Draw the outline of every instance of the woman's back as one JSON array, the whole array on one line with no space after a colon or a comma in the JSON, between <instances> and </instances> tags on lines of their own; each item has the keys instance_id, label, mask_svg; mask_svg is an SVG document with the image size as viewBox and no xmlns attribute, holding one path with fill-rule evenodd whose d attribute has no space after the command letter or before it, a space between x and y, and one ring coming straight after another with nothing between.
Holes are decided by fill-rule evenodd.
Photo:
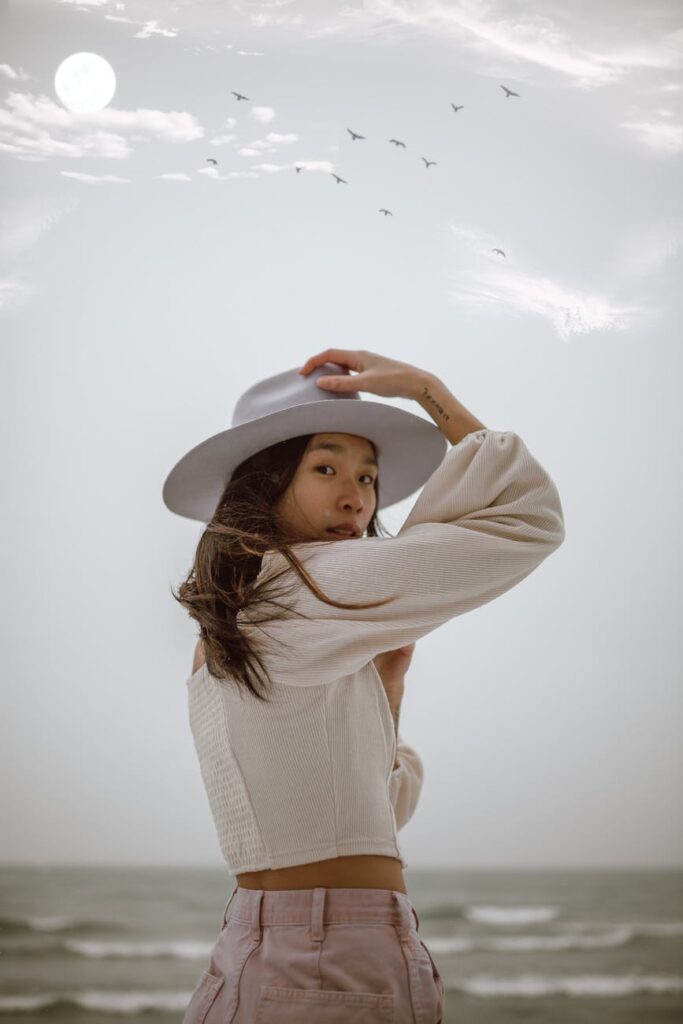
<instances>
[{"instance_id":1,"label":"woman's back","mask_svg":"<svg viewBox=\"0 0 683 1024\"><path fill-rule=\"evenodd\" d=\"M224 859L235 876L255 877L261 889L265 872L297 869L309 879L329 869L322 862L357 856L374 856L391 862L389 888L395 888L397 865L405 869L397 834L414 809L421 782L421 764L414 773L392 771L397 748L391 712L372 658L377 654L417 640L455 616L482 605L517 585L563 542L564 530L560 499L553 481L515 433L484 430L470 434L450 450L425 486L396 537L296 545L299 558L325 593L341 602L356 594L369 603L396 594L396 600L376 608L346 609L319 601L309 588L299 585L287 616L256 626L238 612L239 628L255 632L273 687L265 703L225 681L213 680L204 664L188 681L190 723ZM261 574L281 569L283 558L277 551L264 556ZM340 865L340 879L353 865Z\"/></svg>"}]
</instances>

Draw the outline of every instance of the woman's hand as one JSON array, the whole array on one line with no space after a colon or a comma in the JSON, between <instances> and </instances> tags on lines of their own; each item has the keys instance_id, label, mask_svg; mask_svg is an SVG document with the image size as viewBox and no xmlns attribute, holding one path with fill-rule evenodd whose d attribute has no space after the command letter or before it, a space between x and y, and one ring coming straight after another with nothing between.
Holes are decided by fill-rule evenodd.
<instances>
[{"instance_id":1,"label":"woman's hand","mask_svg":"<svg viewBox=\"0 0 683 1024\"><path fill-rule=\"evenodd\" d=\"M401 702L404 694L404 678L411 661L415 646L414 642L400 648L381 653L372 660L380 676L388 701L394 723L396 737L398 738L398 726ZM392 768L396 770L399 766L398 757L398 751L396 751L396 759Z\"/></svg>"},{"instance_id":2,"label":"woman's hand","mask_svg":"<svg viewBox=\"0 0 683 1024\"><path fill-rule=\"evenodd\" d=\"M383 652L376 656L373 661L382 681L392 713L399 711L404 692L404 677L410 665L415 647L414 642L397 649Z\"/></svg>"},{"instance_id":3,"label":"woman's hand","mask_svg":"<svg viewBox=\"0 0 683 1024\"><path fill-rule=\"evenodd\" d=\"M364 391L385 397L397 397L415 399L422 391L421 381L428 375L417 367L364 350L353 350L329 348L306 360L298 372L305 377L316 367L328 362L335 363L346 368L346 373L316 378L316 385L322 388L340 392L351 391ZM356 371L354 376L350 375L350 370Z\"/></svg>"}]
</instances>

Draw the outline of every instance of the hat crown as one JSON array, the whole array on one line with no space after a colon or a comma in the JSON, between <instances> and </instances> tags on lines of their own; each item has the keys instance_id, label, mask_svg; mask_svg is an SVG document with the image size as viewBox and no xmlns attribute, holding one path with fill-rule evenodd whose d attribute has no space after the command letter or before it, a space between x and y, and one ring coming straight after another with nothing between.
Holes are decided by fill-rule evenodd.
<instances>
[{"instance_id":1,"label":"hat crown","mask_svg":"<svg viewBox=\"0 0 683 1024\"><path fill-rule=\"evenodd\" d=\"M319 376L348 375L346 367L328 361L303 377L295 367L256 383L241 395L233 408L232 427L206 438L183 455L172 468L163 485L162 496L167 507L177 514L206 523L210 521L232 473L246 459L258 452L290 438L322 432L349 433L368 438L375 446L380 467L380 493L377 509L393 504L415 491L439 465L447 448L447 441L437 426L412 412L363 398L354 390L337 392L316 386Z\"/></svg>"},{"instance_id":2,"label":"hat crown","mask_svg":"<svg viewBox=\"0 0 683 1024\"><path fill-rule=\"evenodd\" d=\"M303 376L296 370L289 370L256 383L245 391L235 404L232 417L232 427L240 426L251 421L298 406L327 399L331 401L349 399L362 400L360 394L356 391L334 392L317 386L315 382L318 377L324 376L345 375L345 369L338 364L328 362L314 368L308 375Z\"/></svg>"}]
</instances>

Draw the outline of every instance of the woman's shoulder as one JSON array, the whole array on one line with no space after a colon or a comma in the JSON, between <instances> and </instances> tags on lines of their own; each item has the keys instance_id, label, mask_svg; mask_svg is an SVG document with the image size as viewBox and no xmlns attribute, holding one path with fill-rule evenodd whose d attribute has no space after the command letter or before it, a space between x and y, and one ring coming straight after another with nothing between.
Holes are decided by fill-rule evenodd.
<instances>
[{"instance_id":1,"label":"woman's shoulder","mask_svg":"<svg viewBox=\"0 0 683 1024\"><path fill-rule=\"evenodd\" d=\"M196 673L205 661L205 657L202 640L200 638L195 647L192 669L192 674Z\"/></svg>"}]
</instances>

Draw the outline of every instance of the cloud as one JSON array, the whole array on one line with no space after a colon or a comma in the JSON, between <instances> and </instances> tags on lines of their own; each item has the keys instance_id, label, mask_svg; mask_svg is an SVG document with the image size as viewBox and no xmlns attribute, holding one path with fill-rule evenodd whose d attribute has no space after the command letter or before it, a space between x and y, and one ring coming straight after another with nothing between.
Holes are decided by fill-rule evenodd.
<instances>
[{"instance_id":1,"label":"cloud","mask_svg":"<svg viewBox=\"0 0 683 1024\"><path fill-rule=\"evenodd\" d=\"M264 140L255 140L245 144L237 150L242 155L260 155L264 152L271 152L275 151L278 145L288 145L300 141L299 136L294 133L283 135L278 133L268 132Z\"/></svg>"},{"instance_id":2,"label":"cloud","mask_svg":"<svg viewBox=\"0 0 683 1024\"><path fill-rule=\"evenodd\" d=\"M100 175L95 175L83 172L69 171L62 170L60 174L65 177L74 179L87 184L99 185L104 183L108 184L113 183L130 183L130 179L110 174Z\"/></svg>"},{"instance_id":3,"label":"cloud","mask_svg":"<svg viewBox=\"0 0 683 1024\"><path fill-rule=\"evenodd\" d=\"M452 293L461 301L475 305L498 304L513 312L538 315L549 321L562 340L567 341L571 335L610 331L625 331L631 326L630 317L640 311L635 307L617 307L601 296L572 289L544 277L537 277L522 272L511 273L506 267L506 271L493 272L483 279L479 285L473 284L465 289L457 287Z\"/></svg>"},{"instance_id":4,"label":"cloud","mask_svg":"<svg viewBox=\"0 0 683 1024\"><path fill-rule=\"evenodd\" d=\"M223 135L221 136L216 136L208 141L208 144L212 146L222 146L237 140L237 136L233 135Z\"/></svg>"},{"instance_id":5,"label":"cloud","mask_svg":"<svg viewBox=\"0 0 683 1024\"><path fill-rule=\"evenodd\" d=\"M17 73L9 64L0 64L0 74L12 80L26 80L32 77L25 73L21 67Z\"/></svg>"},{"instance_id":6,"label":"cloud","mask_svg":"<svg viewBox=\"0 0 683 1024\"><path fill-rule=\"evenodd\" d=\"M454 225L449 228L450 234L466 243L459 247L456 257L458 268L452 274L458 284L449 291L457 303L479 307L505 307L507 315L535 314L547 320L561 339L567 341L572 335L610 331L625 331L630 327L634 316L642 312L642 308L632 304L619 306L594 290L581 289L564 284L520 267L506 246L507 259L492 254L491 249L497 245L497 241L476 228Z\"/></svg>"},{"instance_id":7,"label":"cloud","mask_svg":"<svg viewBox=\"0 0 683 1024\"><path fill-rule=\"evenodd\" d=\"M679 30L647 43L613 42L618 32L629 33L629 25L616 15L603 32L611 43L602 47L593 41L584 46L576 37L588 27L595 37L601 33L595 19L601 14L599 8L584 19L575 15L576 29L560 26L557 12L555 19L547 15L548 5L526 3L511 15L509 3L503 9L488 0L463 0L457 3L445 3L440 0L367 0L359 7L342 7L335 19L310 32L310 38L351 35L370 36L382 44L399 43L405 35L421 33L444 40L453 37L478 58L470 69L490 76L492 70L481 58L506 59L507 65L494 69L497 75L514 73L515 79L526 78L530 66L552 70L566 77L574 87L586 90L615 83L638 68L677 69L682 65ZM562 14L567 20L574 9L570 4Z\"/></svg>"},{"instance_id":8,"label":"cloud","mask_svg":"<svg viewBox=\"0 0 683 1024\"><path fill-rule=\"evenodd\" d=\"M80 198L74 194L57 198L44 194L29 195L17 195L0 214L0 312L21 306L36 293L36 288L23 277L23 271L15 264L29 261L39 242L45 234L57 228L80 205Z\"/></svg>"},{"instance_id":9,"label":"cloud","mask_svg":"<svg viewBox=\"0 0 683 1024\"><path fill-rule=\"evenodd\" d=\"M634 225L618 247L614 259L615 274L622 280L631 281L652 275L663 269L666 264L679 258L683 251L683 217L658 220L652 223Z\"/></svg>"},{"instance_id":10,"label":"cloud","mask_svg":"<svg viewBox=\"0 0 683 1024\"><path fill-rule=\"evenodd\" d=\"M650 149L665 155L680 153L683 149L683 124L673 124L666 121L642 120L638 121L618 121L619 126L626 129L632 133L638 141ZM671 112L666 112L665 116L671 116Z\"/></svg>"},{"instance_id":11,"label":"cloud","mask_svg":"<svg viewBox=\"0 0 683 1024\"><path fill-rule=\"evenodd\" d=\"M133 151L126 135L137 141L149 138L163 142L184 143L203 137L204 131L194 115L184 112L165 112L148 109L126 111L108 107L100 111L85 113L74 113L55 102L50 97L10 92L4 108L0 108L0 150L22 158L45 159L56 156L73 159L92 157L123 159L130 157Z\"/></svg>"},{"instance_id":12,"label":"cloud","mask_svg":"<svg viewBox=\"0 0 683 1024\"><path fill-rule=\"evenodd\" d=\"M143 27L134 33L134 38L143 39L149 38L153 35L159 35L171 38L178 36L178 30L165 29L159 26L157 20L143 23Z\"/></svg>"},{"instance_id":13,"label":"cloud","mask_svg":"<svg viewBox=\"0 0 683 1024\"><path fill-rule=\"evenodd\" d=\"M35 286L14 276L5 276L0 273L0 311L4 312L22 306L29 298L35 294L36 290Z\"/></svg>"},{"instance_id":14,"label":"cloud","mask_svg":"<svg viewBox=\"0 0 683 1024\"><path fill-rule=\"evenodd\" d=\"M256 107L252 107L250 111L251 116L257 121L264 123L272 121L275 116L275 110L271 107L260 106Z\"/></svg>"},{"instance_id":15,"label":"cloud","mask_svg":"<svg viewBox=\"0 0 683 1024\"><path fill-rule=\"evenodd\" d=\"M31 196L17 194L9 205L0 214L0 258L3 262L17 259L27 254L33 249L44 234L58 226L63 220L79 206L80 200L76 194L57 199L45 194L38 193Z\"/></svg>"}]
</instances>

